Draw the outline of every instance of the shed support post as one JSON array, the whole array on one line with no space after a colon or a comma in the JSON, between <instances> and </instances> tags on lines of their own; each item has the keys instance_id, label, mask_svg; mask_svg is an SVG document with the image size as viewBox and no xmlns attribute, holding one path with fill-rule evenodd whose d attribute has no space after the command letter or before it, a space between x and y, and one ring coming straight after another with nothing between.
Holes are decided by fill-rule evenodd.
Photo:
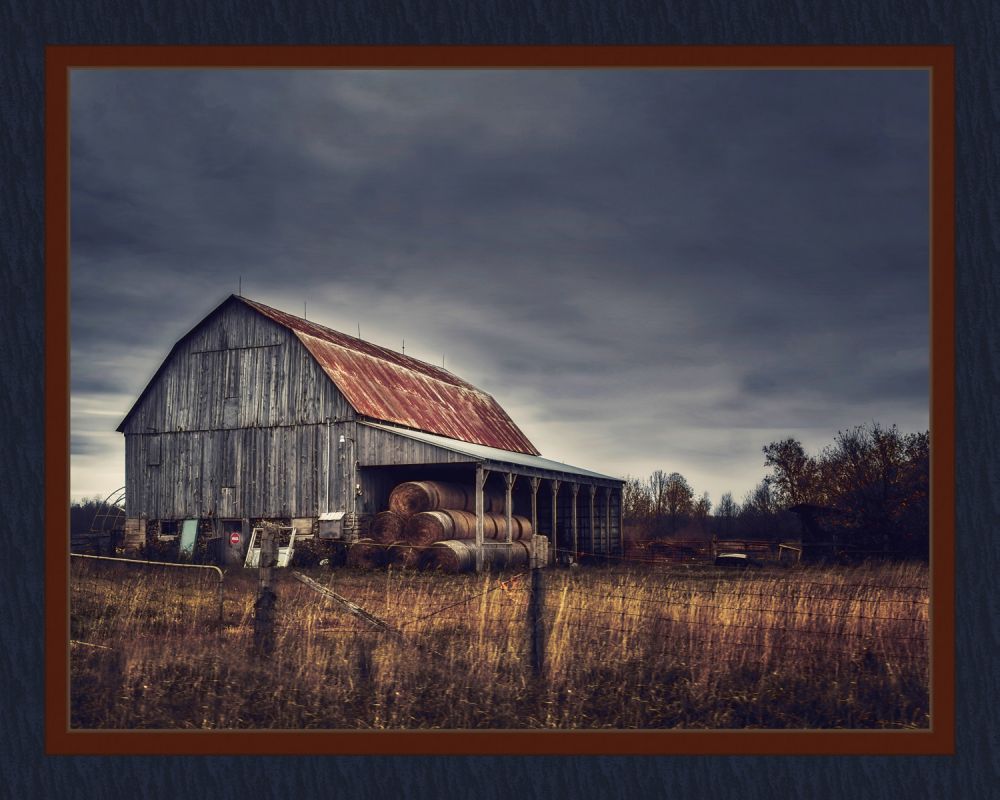
<instances>
[{"instance_id":1,"label":"shed support post","mask_svg":"<svg viewBox=\"0 0 1000 800\"><path fill-rule=\"evenodd\" d=\"M505 540L508 545L512 543L512 490L516 477L512 472L505 473L506 489L505 511L506 517L506 535Z\"/></svg>"},{"instance_id":2,"label":"shed support post","mask_svg":"<svg viewBox=\"0 0 1000 800\"><path fill-rule=\"evenodd\" d=\"M619 534L619 552L622 558L622 562L624 563L625 550L624 549L624 501L623 488L620 488L618 494L618 512Z\"/></svg>"},{"instance_id":3,"label":"shed support post","mask_svg":"<svg viewBox=\"0 0 1000 800\"><path fill-rule=\"evenodd\" d=\"M530 477L530 483L532 492L531 499L531 516L532 536L537 535L538 531L537 506L537 493L540 485L541 479L537 477Z\"/></svg>"},{"instance_id":4,"label":"shed support post","mask_svg":"<svg viewBox=\"0 0 1000 800\"><path fill-rule=\"evenodd\" d=\"M554 479L550 481L551 493L551 509L552 553L555 556L559 548L557 520L557 498L561 481Z\"/></svg>"},{"instance_id":5,"label":"shed support post","mask_svg":"<svg viewBox=\"0 0 1000 800\"><path fill-rule=\"evenodd\" d=\"M579 552L578 545L578 535L579 531L578 522L578 495L580 487L576 482L571 485L572 497L572 559L574 562L577 560Z\"/></svg>"},{"instance_id":6,"label":"shed support post","mask_svg":"<svg viewBox=\"0 0 1000 800\"><path fill-rule=\"evenodd\" d=\"M604 532L602 538L606 555L610 556L612 554L611 533L611 495L612 491L610 487L604 487L604 504L603 527Z\"/></svg>"},{"instance_id":7,"label":"shed support post","mask_svg":"<svg viewBox=\"0 0 1000 800\"><path fill-rule=\"evenodd\" d=\"M596 521L595 504L597 489L592 483L589 487L589 509L590 543L591 553L597 550L595 545L596 539Z\"/></svg>"},{"instance_id":8,"label":"shed support post","mask_svg":"<svg viewBox=\"0 0 1000 800\"><path fill-rule=\"evenodd\" d=\"M476 471L475 492L476 526L475 568L477 573L482 571L483 567L484 513L484 485L488 473L481 464L476 464Z\"/></svg>"}]
</instances>

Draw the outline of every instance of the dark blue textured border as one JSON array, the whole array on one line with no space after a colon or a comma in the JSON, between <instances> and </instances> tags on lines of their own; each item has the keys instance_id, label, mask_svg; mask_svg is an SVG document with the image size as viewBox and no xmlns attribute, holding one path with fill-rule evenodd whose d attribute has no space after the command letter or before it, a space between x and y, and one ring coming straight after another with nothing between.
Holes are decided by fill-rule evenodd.
<instances>
[{"instance_id":1,"label":"dark blue textured border","mask_svg":"<svg viewBox=\"0 0 1000 800\"><path fill-rule=\"evenodd\" d=\"M452 3L450 13L425 0L404 0L391 14L375 15L365 2L279 4L220 0L210 3L46 0L37 4L0 0L0 275L0 439L3 554L6 565L0 631L0 715L3 741L0 783L11 797L247 797L544 797L829 797L986 798L1000 781L995 753L998 679L991 662L1000 633L990 582L998 567L998 547L990 529L1000 505L996 446L1000 412L1000 331L988 321L1000 287L990 273L1000 247L989 223L1000 217L997 200L1000 102L989 89L1000 85L1000 66L991 51L1000 23L989 1L875 3L858 0L793 5L772 0L728 5L715 2L654 4L581 0L571 3ZM57 44L377 43L774 44L954 44L957 48L957 440L957 755L953 757L615 757L611 758L371 757L334 758L44 757L42 720L43 504L43 117L44 45Z\"/></svg>"}]
</instances>

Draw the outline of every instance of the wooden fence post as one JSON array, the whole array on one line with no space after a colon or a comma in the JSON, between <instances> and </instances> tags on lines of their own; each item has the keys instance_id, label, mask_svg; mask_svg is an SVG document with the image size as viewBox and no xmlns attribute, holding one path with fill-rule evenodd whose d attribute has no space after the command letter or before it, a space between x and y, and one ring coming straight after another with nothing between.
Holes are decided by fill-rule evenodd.
<instances>
[{"instance_id":1,"label":"wooden fence post","mask_svg":"<svg viewBox=\"0 0 1000 800\"><path fill-rule=\"evenodd\" d=\"M545 598L544 573L542 560L532 547L531 558L531 577L529 595L529 630L532 671L535 678L542 678L545 674L545 660L546 638L544 615Z\"/></svg>"},{"instance_id":2,"label":"wooden fence post","mask_svg":"<svg viewBox=\"0 0 1000 800\"><path fill-rule=\"evenodd\" d=\"M269 656L274 650L274 620L277 596L272 587L272 577L273 569L277 562L276 528L266 522L261 528L260 551L258 569L258 591L254 609L254 648L258 655Z\"/></svg>"}]
</instances>

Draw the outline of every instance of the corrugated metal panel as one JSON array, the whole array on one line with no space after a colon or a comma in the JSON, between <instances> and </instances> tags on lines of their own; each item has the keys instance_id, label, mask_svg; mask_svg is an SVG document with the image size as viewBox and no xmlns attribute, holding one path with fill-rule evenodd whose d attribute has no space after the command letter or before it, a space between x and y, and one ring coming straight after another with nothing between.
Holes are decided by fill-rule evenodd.
<instances>
[{"instance_id":1,"label":"corrugated metal panel","mask_svg":"<svg viewBox=\"0 0 1000 800\"><path fill-rule=\"evenodd\" d=\"M538 451L492 397L444 369L440 368L240 297L245 304L295 333L330 378L360 415L440 435L448 438L518 453L538 455Z\"/></svg>"},{"instance_id":2,"label":"corrugated metal panel","mask_svg":"<svg viewBox=\"0 0 1000 800\"><path fill-rule=\"evenodd\" d=\"M534 468L551 472L557 472L584 477L594 478L621 483L622 479L605 475L533 455L508 451L472 443L452 439L420 431L406 430L376 423L362 422L360 425L412 439L466 456L478 461L491 461Z\"/></svg>"}]
</instances>

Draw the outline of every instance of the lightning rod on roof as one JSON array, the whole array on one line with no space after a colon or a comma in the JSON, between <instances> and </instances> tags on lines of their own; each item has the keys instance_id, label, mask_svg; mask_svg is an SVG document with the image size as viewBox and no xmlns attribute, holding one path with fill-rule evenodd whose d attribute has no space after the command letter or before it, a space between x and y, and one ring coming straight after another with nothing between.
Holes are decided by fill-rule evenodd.
<instances>
[{"instance_id":1,"label":"lightning rod on roof","mask_svg":"<svg viewBox=\"0 0 1000 800\"><path fill-rule=\"evenodd\" d=\"M304 301L303 306L303 318L307 320L307 303L308 302Z\"/></svg>"},{"instance_id":2,"label":"lightning rod on roof","mask_svg":"<svg viewBox=\"0 0 1000 800\"><path fill-rule=\"evenodd\" d=\"M405 337L403 337L402 342L402 354L406 355L405 354Z\"/></svg>"},{"instance_id":3,"label":"lightning rod on roof","mask_svg":"<svg viewBox=\"0 0 1000 800\"><path fill-rule=\"evenodd\" d=\"M242 276L239 276L238 285L238 296L242 297Z\"/></svg>"},{"instance_id":4,"label":"lightning rod on roof","mask_svg":"<svg viewBox=\"0 0 1000 800\"><path fill-rule=\"evenodd\" d=\"M358 332L358 336L357 338L361 339L360 323L358 321L357 328Z\"/></svg>"}]
</instances>

